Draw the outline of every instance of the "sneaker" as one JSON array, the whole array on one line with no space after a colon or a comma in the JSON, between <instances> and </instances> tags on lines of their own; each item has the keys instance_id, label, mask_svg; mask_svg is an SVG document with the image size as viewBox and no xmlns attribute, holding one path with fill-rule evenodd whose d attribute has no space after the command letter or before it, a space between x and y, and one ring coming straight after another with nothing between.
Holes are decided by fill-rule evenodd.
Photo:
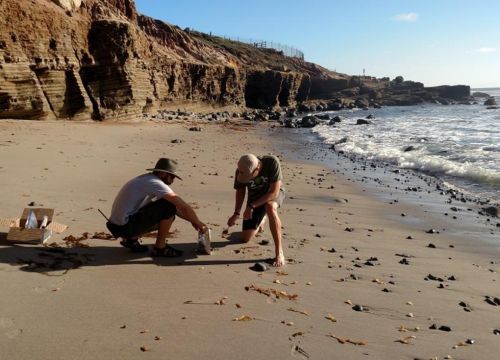
<instances>
[{"instance_id":1,"label":"sneaker","mask_svg":"<svg viewBox=\"0 0 500 360\"><path fill-rule=\"evenodd\" d=\"M136 238L125 238L120 241L120 244L124 247L130 249L132 252L137 253L146 252L149 248L145 245L140 244L139 240Z\"/></svg>"}]
</instances>

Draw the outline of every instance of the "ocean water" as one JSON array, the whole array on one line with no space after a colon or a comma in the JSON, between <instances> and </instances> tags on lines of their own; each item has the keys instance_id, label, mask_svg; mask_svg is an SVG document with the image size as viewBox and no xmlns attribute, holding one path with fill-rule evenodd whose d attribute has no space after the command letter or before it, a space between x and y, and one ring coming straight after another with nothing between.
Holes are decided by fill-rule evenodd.
<instances>
[{"instance_id":1,"label":"ocean water","mask_svg":"<svg viewBox=\"0 0 500 360\"><path fill-rule=\"evenodd\" d=\"M400 107L385 107L381 109L359 110L348 110L330 113L342 117L342 122L333 126L325 125L317 126L311 130L326 144L335 144L336 151L343 151L348 155L354 155L365 159L386 162L401 168L411 169L437 177L448 185L479 198L500 202L500 109L487 110L483 103L485 99L478 99L478 105L452 105L448 106L431 104ZM500 88L474 89L472 90L485 92L495 97L500 105ZM374 118L371 125L355 125L357 119L364 118L369 114L373 114Z\"/></svg>"}]
</instances>

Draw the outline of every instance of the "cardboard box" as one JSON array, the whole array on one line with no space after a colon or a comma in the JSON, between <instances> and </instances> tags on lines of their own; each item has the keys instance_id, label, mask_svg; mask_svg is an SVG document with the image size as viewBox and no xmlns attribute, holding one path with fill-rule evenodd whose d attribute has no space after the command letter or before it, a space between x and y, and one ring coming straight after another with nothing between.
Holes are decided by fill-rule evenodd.
<instances>
[{"instance_id":1,"label":"cardboard box","mask_svg":"<svg viewBox=\"0 0 500 360\"><path fill-rule=\"evenodd\" d=\"M64 231L68 226L53 222L54 209L46 208L25 208L22 214L21 218L13 219L4 219L0 222L5 223L10 220L10 228L7 236L7 240L13 242L43 243L49 239L53 232L60 233ZM38 223L38 228L26 229L25 226L30 211L33 211L34 214ZM48 217L47 227L43 228L39 228L43 220L44 216Z\"/></svg>"}]
</instances>

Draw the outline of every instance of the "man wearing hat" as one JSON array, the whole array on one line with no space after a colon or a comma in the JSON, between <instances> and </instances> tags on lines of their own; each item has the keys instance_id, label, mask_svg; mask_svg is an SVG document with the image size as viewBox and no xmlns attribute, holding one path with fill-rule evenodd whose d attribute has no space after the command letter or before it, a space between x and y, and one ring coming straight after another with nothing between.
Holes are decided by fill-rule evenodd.
<instances>
[{"instance_id":1,"label":"man wearing hat","mask_svg":"<svg viewBox=\"0 0 500 360\"><path fill-rule=\"evenodd\" d=\"M167 158L160 158L153 169L147 169L150 173L143 174L131 180L124 185L115 199L113 204L110 218L106 225L114 237L122 237L121 245L135 252L142 252L147 251L147 246L140 244L138 239L143 234L153 230L158 230L156 242L151 256L170 257L182 256L182 252L166 244L166 238L176 215L190 222L195 229L202 233L207 229L206 225L200 221L192 207L179 197L170 187L175 178L182 179L176 174L177 162Z\"/></svg>"},{"instance_id":2,"label":"man wearing hat","mask_svg":"<svg viewBox=\"0 0 500 360\"><path fill-rule=\"evenodd\" d=\"M279 160L274 156L267 156L257 157L251 153L243 156L238 161L234 184L234 189L236 190L235 207L234 213L228 220L227 225L232 227L240 216L247 189L248 189L248 195L247 204L243 213L243 217L242 242L249 242L256 234L263 227L266 215L269 219L269 226L273 237L275 248L275 253L274 266L284 266L285 260L282 248L282 242L281 221L278 214L278 209L282 204L284 197L284 191L281 187L282 181L281 169Z\"/></svg>"}]
</instances>

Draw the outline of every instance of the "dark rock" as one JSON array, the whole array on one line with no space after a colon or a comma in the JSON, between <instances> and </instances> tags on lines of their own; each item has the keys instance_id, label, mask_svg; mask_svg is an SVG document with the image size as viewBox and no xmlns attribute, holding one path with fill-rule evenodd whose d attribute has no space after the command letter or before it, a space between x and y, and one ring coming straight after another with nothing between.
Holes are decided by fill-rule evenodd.
<instances>
[{"instance_id":1,"label":"dark rock","mask_svg":"<svg viewBox=\"0 0 500 360\"><path fill-rule=\"evenodd\" d=\"M284 127L287 128L296 128L297 126L297 121L293 119L286 119L284 122Z\"/></svg>"},{"instance_id":2,"label":"dark rock","mask_svg":"<svg viewBox=\"0 0 500 360\"><path fill-rule=\"evenodd\" d=\"M495 98L493 97L491 97L487 99L484 103L484 105L489 106L494 106L499 105L496 102Z\"/></svg>"},{"instance_id":3,"label":"dark rock","mask_svg":"<svg viewBox=\"0 0 500 360\"><path fill-rule=\"evenodd\" d=\"M355 311L356 311L360 312L365 310L365 308L361 305L355 305L351 308Z\"/></svg>"},{"instance_id":4,"label":"dark rock","mask_svg":"<svg viewBox=\"0 0 500 360\"><path fill-rule=\"evenodd\" d=\"M194 126L196 127L191 127L190 126L189 131L194 131L198 132L202 131L202 128L200 127Z\"/></svg>"},{"instance_id":5,"label":"dark rock","mask_svg":"<svg viewBox=\"0 0 500 360\"><path fill-rule=\"evenodd\" d=\"M429 234L434 234L438 232L434 229L430 229L425 232Z\"/></svg>"},{"instance_id":6,"label":"dark rock","mask_svg":"<svg viewBox=\"0 0 500 360\"><path fill-rule=\"evenodd\" d=\"M400 260L399 263L405 265L410 265L409 261L405 258L404 258Z\"/></svg>"},{"instance_id":7,"label":"dark rock","mask_svg":"<svg viewBox=\"0 0 500 360\"><path fill-rule=\"evenodd\" d=\"M473 92L472 95L473 97L478 98L489 98L490 96L489 94L482 92Z\"/></svg>"},{"instance_id":8,"label":"dark rock","mask_svg":"<svg viewBox=\"0 0 500 360\"><path fill-rule=\"evenodd\" d=\"M303 128L310 128L314 127L320 123L320 121L318 117L314 116L306 116L300 121L299 126Z\"/></svg>"},{"instance_id":9,"label":"dark rock","mask_svg":"<svg viewBox=\"0 0 500 360\"><path fill-rule=\"evenodd\" d=\"M432 243L430 243L426 246L429 248L436 248L436 246Z\"/></svg>"},{"instance_id":10,"label":"dark rock","mask_svg":"<svg viewBox=\"0 0 500 360\"><path fill-rule=\"evenodd\" d=\"M182 143L182 140L178 139L175 139L170 142L172 143Z\"/></svg>"},{"instance_id":11,"label":"dark rock","mask_svg":"<svg viewBox=\"0 0 500 360\"><path fill-rule=\"evenodd\" d=\"M382 290L382 291L387 293L392 292L392 291L386 288L385 288L383 289Z\"/></svg>"},{"instance_id":12,"label":"dark rock","mask_svg":"<svg viewBox=\"0 0 500 360\"><path fill-rule=\"evenodd\" d=\"M364 125L371 124L371 122L367 120L363 119L357 119L356 125Z\"/></svg>"},{"instance_id":13,"label":"dark rock","mask_svg":"<svg viewBox=\"0 0 500 360\"><path fill-rule=\"evenodd\" d=\"M405 152L409 152L415 150L415 147L410 145L410 146L405 147L403 150Z\"/></svg>"},{"instance_id":14,"label":"dark rock","mask_svg":"<svg viewBox=\"0 0 500 360\"><path fill-rule=\"evenodd\" d=\"M326 120L328 121L330 120L330 116L327 114L323 114L319 115L315 115L318 116L316 117L322 120Z\"/></svg>"},{"instance_id":15,"label":"dark rock","mask_svg":"<svg viewBox=\"0 0 500 360\"><path fill-rule=\"evenodd\" d=\"M340 123L341 122L341 118L338 116L336 116L330 120L329 125L332 125L336 123Z\"/></svg>"},{"instance_id":16,"label":"dark rock","mask_svg":"<svg viewBox=\"0 0 500 360\"><path fill-rule=\"evenodd\" d=\"M369 115L364 118L366 119L375 119L375 116L373 114L369 114Z\"/></svg>"},{"instance_id":17,"label":"dark rock","mask_svg":"<svg viewBox=\"0 0 500 360\"><path fill-rule=\"evenodd\" d=\"M494 329L493 332L493 334L499 336L500 334L500 329Z\"/></svg>"},{"instance_id":18,"label":"dark rock","mask_svg":"<svg viewBox=\"0 0 500 360\"><path fill-rule=\"evenodd\" d=\"M263 272L268 270L268 267L266 263L262 262L258 262L254 264L250 269L257 272Z\"/></svg>"},{"instance_id":19,"label":"dark rock","mask_svg":"<svg viewBox=\"0 0 500 360\"><path fill-rule=\"evenodd\" d=\"M264 239L259 242L260 245L265 245L263 246L268 245L269 245L270 241L266 239Z\"/></svg>"},{"instance_id":20,"label":"dark rock","mask_svg":"<svg viewBox=\"0 0 500 360\"><path fill-rule=\"evenodd\" d=\"M33 201L29 203L28 206L33 207L31 206L35 206L35 201L34 203Z\"/></svg>"},{"instance_id":21,"label":"dark rock","mask_svg":"<svg viewBox=\"0 0 500 360\"><path fill-rule=\"evenodd\" d=\"M488 110L495 110L500 109L500 107L496 106L489 106L485 108Z\"/></svg>"},{"instance_id":22,"label":"dark rock","mask_svg":"<svg viewBox=\"0 0 500 360\"><path fill-rule=\"evenodd\" d=\"M465 343L469 345L473 345L475 342L475 340L473 339L467 339L466 338Z\"/></svg>"},{"instance_id":23,"label":"dark rock","mask_svg":"<svg viewBox=\"0 0 500 360\"><path fill-rule=\"evenodd\" d=\"M354 228L348 227L347 228L346 227L344 231L349 232L353 232L354 230Z\"/></svg>"},{"instance_id":24,"label":"dark rock","mask_svg":"<svg viewBox=\"0 0 500 360\"><path fill-rule=\"evenodd\" d=\"M492 207L488 207L481 209L488 215L494 217L499 217L500 211L498 207L490 206Z\"/></svg>"},{"instance_id":25,"label":"dark rock","mask_svg":"<svg viewBox=\"0 0 500 360\"><path fill-rule=\"evenodd\" d=\"M337 252L335 248L332 247L332 248L327 251L331 253L336 253Z\"/></svg>"}]
</instances>

